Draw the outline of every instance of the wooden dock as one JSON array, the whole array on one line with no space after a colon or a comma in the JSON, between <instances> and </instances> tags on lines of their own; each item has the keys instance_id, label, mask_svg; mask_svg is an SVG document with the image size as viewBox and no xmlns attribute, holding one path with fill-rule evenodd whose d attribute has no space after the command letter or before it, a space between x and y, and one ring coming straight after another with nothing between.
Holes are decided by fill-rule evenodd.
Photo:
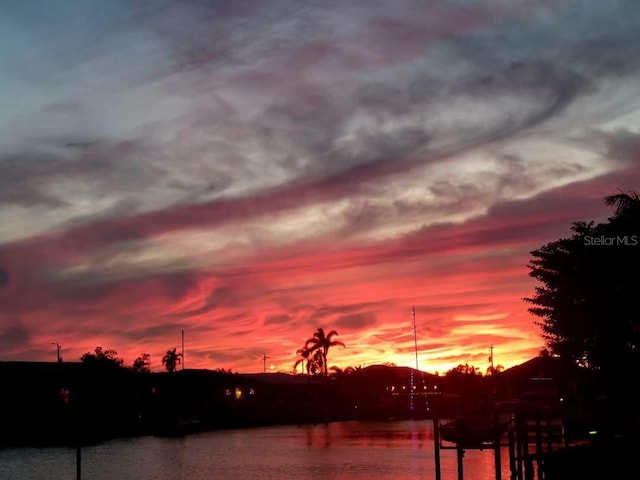
<instances>
[{"instance_id":1,"label":"wooden dock","mask_svg":"<svg viewBox=\"0 0 640 480\"><path fill-rule=\"evenodd\" d=\"M543 407L515 402L497 403L488 409L479 409L460 412L454 415L449 412L435 412L433 417L435 458L435 479L441 480L440 451L449 449L456 450L458 480L464 480L464 455L466 449L494 450L496 480L502 480L502 448L507 447L509 460L510 480L545 480L545 461L551 453L568 447L573 442L566 431L561 417L554 411Z\"/></svg>"}]
</instances>

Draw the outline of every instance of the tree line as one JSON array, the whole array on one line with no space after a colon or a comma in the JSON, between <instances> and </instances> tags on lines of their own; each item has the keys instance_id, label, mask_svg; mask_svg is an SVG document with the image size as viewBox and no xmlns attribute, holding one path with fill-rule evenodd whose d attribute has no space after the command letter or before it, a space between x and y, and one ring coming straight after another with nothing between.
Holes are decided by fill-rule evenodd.
<instances>
[{"instance_id":1,"label":"tree line","mask_svg":"<svg viewBox=\"0 0 640 480\"><path fill-rule=\"evenodd\" d=\"M124 359L118 357L116 350L110 349L104 349L98 345L93 352L88 352L82 355L80 359L83 363L112 367L127 368L137 373L150 373L150 353L141 353L133 362L129 367L124 367ZM182 359L182 353L177 352L175 348L167 350L162 359L162 363L168 372L175 372Z\"/></svg>"},{"instance_id":2,"label":"tree line","mask_svg":"<svg viewBox=\"0 0 640 480\"><path fill-rule=\"evenodd\" d=\"M363 369L361 366L348 366L344 370L336 366L328 367L328 353L332 347L340 346L344 348L345 344L341 341L335 339L338 335L337 330L332 330L326 333L324 329L320 327L314 332L313 336L307 339L302 347L296 351L297 358L293 366L294 373L296 373L299 366L302 366L308 376L330 376L329 371L336 376L353 374ZM479 368L467 363L460 364L446 372L446 376L466 375L475 376L483 376L483 371ZM501 365L487 367L485 374L489 376L501 373L505 368ZM386 361L384 365L392 367L397 365Z\"/></svg>"}]
</instances>

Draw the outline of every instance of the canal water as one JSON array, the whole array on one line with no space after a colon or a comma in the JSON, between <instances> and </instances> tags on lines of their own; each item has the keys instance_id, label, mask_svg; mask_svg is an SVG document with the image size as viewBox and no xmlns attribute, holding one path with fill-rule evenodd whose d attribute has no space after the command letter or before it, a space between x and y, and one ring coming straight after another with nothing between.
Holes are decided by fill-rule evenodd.
<instances>
[{"instance_id":1,"label":"canal water","mask_svg":"<svg viewBox=\"0 0 640 480\"><path fill-rule=\"evenodd\" d=\"M82 478L88 480L171 480L175 479L206 480L216 479L257 480L321 479L326 480L410 480L435 478L432 422L428 420L401 420L373 422L341 422L314 425L284 426L205 432L177 438L145 437L114 440L82 448ZM76 479L76 450L71 448L49 447L45 448L0 448L0 480ZM464 479L469 480L495 480L494 454L492 450L468 450L464 458ZM455 450L441 451L442 480L457 479ZM504 479L509 479L507 450L502 455Z\"/></svg>"}]
</instances>

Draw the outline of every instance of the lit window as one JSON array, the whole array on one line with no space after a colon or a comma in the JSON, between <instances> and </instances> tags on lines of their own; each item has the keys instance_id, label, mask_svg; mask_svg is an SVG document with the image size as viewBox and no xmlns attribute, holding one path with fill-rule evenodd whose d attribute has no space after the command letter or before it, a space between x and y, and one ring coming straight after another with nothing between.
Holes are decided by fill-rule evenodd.
<instances>
[{"instance_id":1,"label":"lit window","mask_svg":"<svg viewBox=\"0 0 640 480\"><path fill-rule=\"evenodd\" d=\"M68 405L69 405L70 401L70 389L66 388L62 388L60 393L62 401L63 404Z\"/></svg>"}]
</instances>

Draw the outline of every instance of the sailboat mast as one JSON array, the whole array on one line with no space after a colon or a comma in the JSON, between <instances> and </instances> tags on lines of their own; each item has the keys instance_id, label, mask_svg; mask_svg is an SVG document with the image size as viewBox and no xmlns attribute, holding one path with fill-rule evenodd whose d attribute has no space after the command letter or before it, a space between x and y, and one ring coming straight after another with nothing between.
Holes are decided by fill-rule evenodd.
<instances>
[{"instance_id":1,"label":"sailboat mast","mask_svg":"<svg viewBox=\"0 0 640 480\"><path fill-rule=\"evenodd\" d=\"M413 411L414 409L414 402L415 380L414 378L415 374L413 368L410 371L410 391L409 395L410 401L410 410ZM418 361L417 338L416 326L415 315L415 310L413 306L412 308L413 329L414 335L414 342L416 363L416 367L415 372L419 371L418 370Z\"/></svg>"},{"instance_id":2,"label":"sailboat mast","mask_svg":"<svg viewBox=\"0 0 640 480\"><path fill-rule=\"evenodd\" d=\"M415 357L416 363L416 370L419 370L418 354L417 339L416 320L415 313L415 309L413 306L412 309L413 324L414 338Z\"/></svg>"}]
</instances>

